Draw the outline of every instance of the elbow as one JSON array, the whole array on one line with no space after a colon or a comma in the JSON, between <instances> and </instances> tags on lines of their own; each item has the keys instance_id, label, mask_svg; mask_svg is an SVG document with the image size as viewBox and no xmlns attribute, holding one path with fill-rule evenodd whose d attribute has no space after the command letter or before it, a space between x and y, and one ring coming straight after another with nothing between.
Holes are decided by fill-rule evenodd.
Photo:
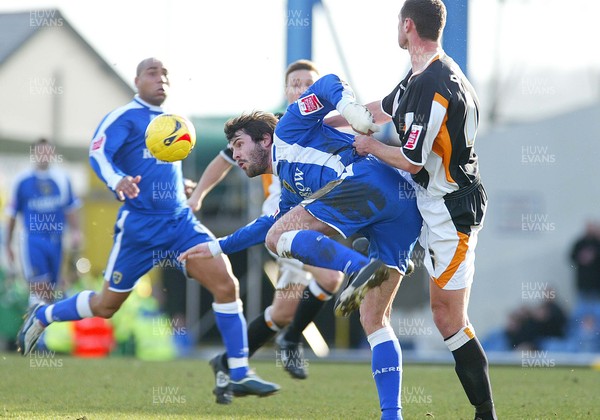
<instances>
[{"instance_id":1,"label":"elbow","mask_svg":"<svg viewBox=\"0 0 600 420\"><path fill-rule=\"evenodd\" d=\"M418 173L419 171L423 169L423 166L413 165L415 164L409 163L408 163L407 167L405 170L410 173L414 175Z\"/></svg>"}]
</instances>

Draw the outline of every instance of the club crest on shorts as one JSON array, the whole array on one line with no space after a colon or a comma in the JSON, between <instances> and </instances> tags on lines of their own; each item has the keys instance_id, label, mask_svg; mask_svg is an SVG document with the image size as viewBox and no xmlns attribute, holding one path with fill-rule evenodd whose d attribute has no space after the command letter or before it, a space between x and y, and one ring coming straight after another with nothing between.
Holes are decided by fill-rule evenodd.
<instances>
[{"instance_id":1,"label":"club crest on shorts","mask_svg":"<svg viewBox=\"0 0 600 420\"><path fill-rule=\"evenodd\" d=\"M318 111L324 107L320 102L316 95L313 93L309 95L302 98L298 99L297 104L298 102L299 109L302 115L308 115Z\"/></svg>"},{"instance_id":2,"label":"club crest on shorts","mask_svg":"<svg viewBox=\"0 0 600 420\"><path fill-rule=\"evenodd\" d=\"M117 271L115 271L114 273L113 271L112 277L113 283L116 285L120 283L122 279L122 273Z\"/></svg>"}]
</instances>

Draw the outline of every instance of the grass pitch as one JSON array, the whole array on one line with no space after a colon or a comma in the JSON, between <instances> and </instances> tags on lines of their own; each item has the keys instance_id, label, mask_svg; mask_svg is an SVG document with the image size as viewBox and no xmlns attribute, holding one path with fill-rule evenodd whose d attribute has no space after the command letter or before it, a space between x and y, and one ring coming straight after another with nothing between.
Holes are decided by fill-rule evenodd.
<instances>
[{"instance_id":1,"label":"grass pitch","mask_svg":"<svg viewBox=\"0 0 600 420\"><path fill-rule=\"evenodd\" d=\"M276 395L261 399L255 397L237 398L229 407L215 404L212 394L213 376L207 361L190 359L167 362L144 362L131 358L81 359L55 354L35 354L31 357L22 357L14 354L0 353L0 417L31 419L291 419L376 419L380 416L376 391L368 363L333 363L310 360L310 377L303 381L293 380L273 362L252 361L252 365L263 378L279 383L283 389ZM490 366L498 415L502 419L600 419L600 371L583 368ZM405 419L473 419L473 414L451 365L404 365L403 390L403 414Z\"/></svg>"}]
</instances>

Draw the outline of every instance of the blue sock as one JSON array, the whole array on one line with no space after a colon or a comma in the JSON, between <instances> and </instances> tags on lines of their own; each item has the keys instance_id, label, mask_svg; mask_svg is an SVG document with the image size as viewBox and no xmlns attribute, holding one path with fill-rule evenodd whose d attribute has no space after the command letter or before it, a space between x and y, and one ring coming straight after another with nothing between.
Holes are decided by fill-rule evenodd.
<instances>
[{"instance_id":1,"label":"blue sock","mask_svg":"<svg viewBox=\"0 0 600 420\"><path fill-rule=\"evenodd\" d=\"M247 376L248 370L248 345L246 321L243 313L241 300L227 303L213 303L213 309L215 316L217 326L221 334L227 353L230 378L237 381Z\"/></svg>"},{"instance_id":2,"label":"blue sock","mask_svg":"<svg viewBox=\"0 0 600 420\"><path fill-rule=\"evenodd\" d=\"M339 243L316 231L308 230L296 231L292 241L290 250L293 257L309 265L336 270L349 274L357 271L369 263L369 259L361 254ZM292 231L287 234L294 234Z\"/></svg>"},{"instance_id":3,"label":"blue sock","mask_svg":"<svg viewBox=\"0 0 600 420\"><path fill-rule=\"evenodd\" d=\"M381 410L382 414L380 419L402 419L401 409L402 358L400 345L393 331L390 327L385 327L371 334L367 337L372 350L372 371L379 397Z\"/></svg>"},{"instance_id":4,"label":"blue sock","mask_svg":"<svg viewBox=\"0 0 600 420\"><path fill-rule=\"evenodd\" d=\"M41 306L36 312L36 317L44 326L48 326L51 323L56 321L60 322L65 321L71 321L80 320L84 318L90 318L94 316L90 307L90 298L96 293L92 291L83 291L66 299L53 304Z\"/></svg>"}]
</instances>

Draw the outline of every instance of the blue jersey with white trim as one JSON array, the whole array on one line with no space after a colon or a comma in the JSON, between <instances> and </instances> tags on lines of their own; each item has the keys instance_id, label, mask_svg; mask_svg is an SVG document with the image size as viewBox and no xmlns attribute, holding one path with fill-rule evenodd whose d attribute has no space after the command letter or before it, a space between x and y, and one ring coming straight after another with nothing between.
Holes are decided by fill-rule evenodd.
<instances>
[{"instance_id":1,"label":"blue jersey with white trim","mask_svg":"<svg viewBox=\"0 0 600 420\"><path fill-rule=\"evenodd\" d=\"M365 159L356 154L353 148L354 135L341 132L322 123L325 116L335 109L340 110L349 103L355 102L354 94L350 87L335 75L331 74L318 79L296 102L289 105L286 112L280 119L275 129L272 151L273 171L281 180L281 195L279 205L279 211L276 216L264 216L238 230L225 238L218 240L224 253L229 254L263 242L270 227L275 223L276 219L333 180L340 178L345 172L347 166L360 159Z\"/></svg>"},{"instance_id":2,"label":"blue jersey with white trim","mask_svg":"<svg viewBox=\"0 0 600 420\"><path fill-rule=\"evenodd\" d=\"M21 212L23 219L24 234L28 236L49 237L60 237L65 229L65 214L79 207L80 203L73 193L71 184L66 173L55 169L44 171L29 171L23 174L16 183L7 210L8 215L15 218Z\"/></svg>"},{"instance_id":3,"label":"blue jersey with white trim","mask_svg":"<svg viewBox=\"0 0 600 420\"><path fill-rule=\"evenodd\" d=\"M140 190L138 197L131 199L125 198L125 206L131 210L152 213L177 213L186 207L186 202L180 161L171 163L157 160L148 150L145 145L145 135L146 127L152 119L163 113L162 108L148 104L136 96L131 102L109 113L101 122L94 135L89 151L90 163L95 172L107 185L114 192L117 184L126 175L134 177L140 174L141 180L138 186Z\"/></svg>"},{"instance_id":4,"label":"blue jersey with white trim","mask_svg":"<svg viewBox=\"0 0 600 420\"><path fill-rule=\"evenodd\" d=\"M272 154L274 175L278 175L282 183L282 193L279 210L284 213L321 188L328 182L341 176L347 166L362 157L356 154L353 148L354 135L341 132L323 123L323 119L333 110L341 110L349 103L355 102L354 93L348 85L332 73L321 78L305 91L297 101L289 105L276 127L273 142Z\"/></svg>"}]
</instances>

